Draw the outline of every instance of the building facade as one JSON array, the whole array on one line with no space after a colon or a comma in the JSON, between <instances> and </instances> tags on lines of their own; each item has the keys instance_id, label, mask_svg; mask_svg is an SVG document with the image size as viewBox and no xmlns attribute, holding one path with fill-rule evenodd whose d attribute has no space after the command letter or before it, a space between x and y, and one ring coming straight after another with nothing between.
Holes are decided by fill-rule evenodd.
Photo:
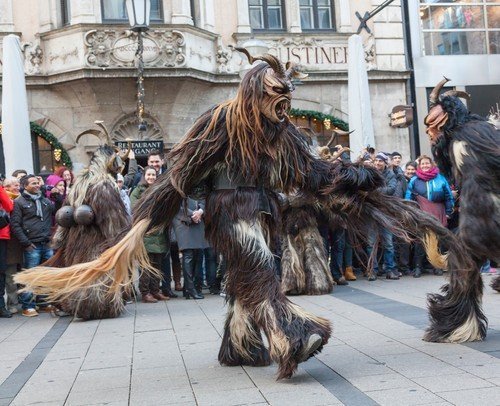
<instances>
[{"instance_id":1,"label":"building facade","mask_svg":"<svg viewBox=\"0 0 500 406\"><path fill-rule=\"evenodd\" d=\"M498 109L500 102L500 3L496 0L447 1L423 0L409 0L411 36L415 74L416 100L420 130L420 143L422 152L431 153L423 124L423 120L428 110L428 96L433 87L445 76L451 80L444 89L453 89L467 91L471 96L468 106L470 110L483 116L487 116L491 108Z\"/></svg>"},{"instance_id":2,"label":"building facade","mask_svg":"<svg viewBox=\"0 0 500 406\"><path fill-rule=\"evenodd\" d=\"M37 129L33 135L36 169L48 171L61 164L60 149L69 156L76 172L85 166L99 141L88 134L75 141L80 133L94 127L94 120L104 120L115 141L135 140L160 141L166 151L176 144L199 115L212 106L233 96L248 61L230 47L240 46L251 39L263 41L284 63L289 60L300 63L309 77L296 87L292 107L297 110L296 123L310 127L325 138L331 133L330 117L348 123L347 67L349 59L347 41L360 25L356 12L362 15L383 2L376 0L236 0L152 0L151 26L144 37L146 131L138 134L136 118L136 62L137 34L130 30L123 0L1 0L0 5L0 40L11 32L20 36L23 44L30 119ZM406 65L400 0L396 0L367 23L372 34L362 31L369 79L376 148L390 152L396 150L410 158L410 133L408 129L390 127L388 116L393 106L408 103L408 80L410 76Z\"/></svg>"}]
</instances>

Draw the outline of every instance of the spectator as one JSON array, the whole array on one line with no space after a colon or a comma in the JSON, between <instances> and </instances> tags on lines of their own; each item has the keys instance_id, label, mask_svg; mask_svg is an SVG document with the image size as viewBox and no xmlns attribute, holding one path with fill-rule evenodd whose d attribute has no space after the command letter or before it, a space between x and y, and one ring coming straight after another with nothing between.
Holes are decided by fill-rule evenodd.
<instances>
[{"instance_id":1,"label":"spectator","mask_svg":"<svg viewBox=\"0 0 500 406\"><path fill-rule=\"evenodd\" d=\"M65 183L65 193L64 197L68 194L70 190L73 185L75 179L73 174L71 170L63 166L56 170L55 175L56 175L63 179Z\"/></svg>"},{"instance_id":2,"label":"spectator","mask_svg":"<svg viewBox=\"0 0 500 406\"><path fill-rule=\"evenodd\" d=\"M46 194L45 192L46 197L52 201L54 205L55 211L62 207L66 194L66 184L65 180L57 175L49 175L46 181Z\"/></svg>"},{"instance_id":3,"label":"spectator","mask_svg":"<svg viewBox=\"0 0 500 406\"><path fill-rule=\"evenodd\" d=\"M410 181L413 176L415 176L416 171L417 167L417 163L413 161L409 161L405 166L405 169L404 174L407 181L408 182ZM406 193L405 191L405 195L406 197Z\"/></svg>"},{"instance_id":4,"label":"spectator","mask_svg":"<svg viewBox=\"0 0 500 406\"><path fill-rule=\"evenodd\" d=\"M25 176L27 175L27 171L22 169L17 169L19 170L15 170L12 174L12 177L14 177L18 179L19 180Z\"/></svg>"},{"instance_id":5,"label":"spectator","mask_svg":"<svg viewBox=\"0 0 500 406\"><path fill-rule=\"evenodd\" d=\"M437 218L443 226L447 227L447 218L453 213L454 201L450 186L444 176L439 173L439 169L435 166L433 160L429 157L423 154L418 160L418 167L416 171L416 175L409 182L405 197L408 200L412 200L416 201L421 209ZM417 243L415 250L415 267L413 276L417 278L421 276L423 260L425 256L425 252L421 243ZM442 270L434 269L434 274L438 275L442 275Z\"/></svg>"},{"instance_id":6,"label":"spectator","mask_svg":"<svg viewBox=\"0 0 500 406\"><path fill-rule=\"evenodd\" d=\"M383 257L383 271L378 271L378 261L375 259L372 271L369 276L369 281L375 280L377 276L382 276L385 269L386 279L396 280L399 279L399 273L396 268L394 260L394 256L393 235L389 231L384 229L381 234L382 239ZM386 185L378 190L382 193L389 196L393 196L395 192L397 184L396 178L392 169L388 168L389 160L388 156L380 151L376 156L374 161L374 165L377 170L380 171L385 179ZM377 235L374 230L368 237L367 253L371 256Z\"/></svg>"},{"instance_id":7,"label":"spectator","mask_svg":"<svg viewBox=\"0 0 500 406\"><path fill-rule=\"evenodd\" d=\"M123 175L118 173L116 176L116 181L120 194L120 196L124 204L126 211L129 216L132 216L131 205L131 201L129 196L128 191L125 186L124 176Z\"/></svg>"},{"instance_id":8,"label":"spectator","mask_svg":"<svg viewBox=\"0 0 500 406\"><path fill-rule=\"evenodd\" d=\"M205 232L203 218L205 204L203 200L198 201L190 198L186 198L181 205L180 209L173 222L174 229L179 249L182 253L182 265L184 277L184 296L188 299L192 297L194 299L203 299L204 297L201 292L202 284L202 277L200 277L202 267L203 255L203 249L210 248L204 236ZM216 288L216 283L215 277L216 267L214 263L208 263L206 268L207 270L207 281L210 288ZM206 257L210 260L212 258Z\"/></svg>"},{"instance_id":9,"label":"spectator","mask_svg":"<svg viewBox=\"0 0 500 406\"><path fill-rule=\"evenodd\" d=\"M150 262L157 270L162 270L164 258L169 246L168 235L166 230L162 230L157 232L148 234L144 239L144 244L149 257ZM155 303L159 301L169 300L169 297L164 295L160 292L160 277L146 272L142 272L139 281L139 289L144 303ZM132 208L134 208L138 201L146 190L157 180L157 174L154 168L147 166L144 170L141 180L130 196Z\"/></svg>"},{"instance_id":10,"label":"spectator","mask_svg":"<svg viewBox=\"0 0 500 406\"><path fill-rule=\"evenodd\" d=\"M163 156L161 152L157 150L153 150L148 154L147 161L147 166L154 168L158 176L166 171L166 166L164 166L164 161ZM143 173L139 172L135 174L135 175L135 177L132 186L133 189L139 182L142 174Z\"/></svg>"},{"instance_id":11,"label":"spectator","mask_svg":"<svg viewBox=\"0 0 500 406\"><path fill-rule=\"evenodd\" d=\"M38 177L34 175L27 175L21 179L21 186L24 190L21 194L14 202L14 208L11 220L11 228L14 235L18 239L24 250L24 267L28 269L39 265L47 260L54 254L49 244L51 236L52 216L54 213L54 206L51 201L43 196L40 191L40 183ZM29 292L23 292L20 297L23 310L22 315L30 317L38 315L33 300L33 295ZM38 297L41 301L39 305L41 311L48 312L53 311L54 307L44 302L42 297Z\"/></svg>"},{"instance_id":12,"label":"spectator","mask_svg":"<svg viewBox=\"0 0 500 406\"><path fill-rule=\"evenodd\" d=\"M7 243L10 238L10 228L8 224L1 228L0 229L0 318L8 318L12 317L12 313L8 310L4 299L6 283L7 257ZM0 186L0 209L4 210L6 216L9 216L13 209L13 203L2 186Z\"/></svg>"},{"instance_id":13,"label":"spectator","mask_svg":"<svg viewBox=\"0 0 500 406\"><path fill-rule=\"evenodd\" d=\"M9 241L7 239L7 257L6 280L7 306L10 313L17 313L19 301L18 302L17 285L13 280L14 274L20 271L23 260L23 251L19 242L12 232L11 232ZM11 200L13 202L20 194L20 183L18 179L14 177L9 177L4 182L4 187L5 191Z\"/></svg>"},{"instance_id":14,"label":"spectator","mask_svg":"<svg viewBox=\"0 0 500 406\"><path fill-rule=\"evenodd\" d=\"M402 159L402 155L398 152L394 151L396 152L392 152L391 156L392 160L392 163L393 167L397 167L400 168Z\"/></svg>"},{"instance_id":15,"label":"spectator","mask_svg":"<svg viewBox=\"0 0 500 406\"><path fill-rule=\"evenodd\" d=\"M135 177L138 172L138 164L135 155L134 151L131 149L128 154L127 159L128 157L128 168L127 173L128 174L124 175L123 184L124 189L128 191L127 192L130 196L130 193L132 186L137 186L133 184ZM140 177L139 175L139 179L140 181Z\"/></svg>"}]
</instances>

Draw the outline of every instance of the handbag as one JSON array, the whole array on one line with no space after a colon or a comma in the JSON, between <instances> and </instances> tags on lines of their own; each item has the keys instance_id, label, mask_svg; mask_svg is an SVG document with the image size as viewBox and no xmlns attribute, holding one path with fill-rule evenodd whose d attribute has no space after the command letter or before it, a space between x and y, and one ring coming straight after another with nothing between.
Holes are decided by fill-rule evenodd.
<instances>
[{"instance_id":1,"label":"handbag","mask_svg":"<svg viewBox=\"0 0 500 406\"><path fill-rule=\"evenodd\" d=\"M0 209L0 229L5 227L9 225L10 223L10 217L8 213L3 209Z\"/></svg>"}]
</instances>

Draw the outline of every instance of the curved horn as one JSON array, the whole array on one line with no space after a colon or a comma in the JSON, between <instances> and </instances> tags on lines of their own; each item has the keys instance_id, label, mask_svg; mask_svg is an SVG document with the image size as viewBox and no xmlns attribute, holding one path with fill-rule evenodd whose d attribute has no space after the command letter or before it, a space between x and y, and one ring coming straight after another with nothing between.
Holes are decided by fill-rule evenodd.
<instances>
[{"instance_id":1,"label":"curved horn","mask_svg":"<svg viewBox=\"0 0 500 406\"><path fill-rule=\"evenodd\" d=\"M298 66L296 63L288 61L286 64L285 68L286 70L285 74L286 76L298 79L303 79L309 76L306 74L300 71Z\"/></svg>"},{"instance_id":2,"label":"curved horn","mask_svg":"<svg viewBox=\"0 0 500 406\"><path fill-rule=\"evenodd\" d=\"M234 49L246 55L248 60L249 64L253 64L255 61L254 57L252 57L252 56L247 49L239 47L234 47Z\"/></svg>"},{"instance_id":3,"label":"curved horn","mask_svg":"<svg viewBox=\"0 0 500 406\"><path fill-rule=\"evenodd\" d=\"M329 140L326 145L328 147L330 147L333 143L335 139L335 135L333 133L331 137Z\"/></svg>"},{"instance_id":4,"label":"curved horn","mask_svg":"<svg viewBox=\"0 0 500 406\"><path fill-rule=\"evenodd\" d=\"M79 134L76 138L75 144L76 143L78 143L80 138L85 135L93 135L97 137L101 140L101 132L100 130L90 129L91 130L86 130Z\"/></svg>"},{"instance_id":5,"label":"curved horn","mask_svg":"<svg viewBox=\"0 0 500 406\"><path fill-rule=\"evenodd\" d=\"M126 152L122 154L119 154L120 158L124 161L126 160L131 150L131 141L129 140L127 140L128 146L128 148Z\"/></svg>"},{"instance_id":6,"label":"curved horn","mask_svg":"<svg viewBox=\"0 0 500 406\"><path fill-rule=\"evenodd\" d=\"M282 76L286 76L285 70L281 62L274 55L268 54L264 54L266 55L256 57L253 59L260 60L261 60L269 64L272 69L277 73Z\"/></svg>"},{"instance_id":7,"label":"curved horn","mask_svg":"<svg viewBox=\"0 0 500 406\"><path fill-rule=\"evenodd\" d=\"M432 91L429 96L429 101L431 106L435 105L438 102L439 94L442 88L450 79L449 79L444 76L442 80L436 85Z\"/></svg>"},{"instance_id":8,"label":"curved horn","mask_svg":"<svg viewBox=\"0 0 500 406\"><path fill-rule=\"evenodd\" d=\"M349 131L345 131L338 129L335 128L331 130L333 131L333 132L341 136L346 136L354 132L356 130Z\"/></svg>"},{"instance_id":9,"label":"curved horn","mask_svg":"<svg viewBox=\"0 0 500 406\"><path fill-rule=\"evenodd\" d=\"M102 120L97 120L93 122L99 126L102 130L106 138L106 143L110 146L114 145L113 144L112 140L109 133L107 129L104 125Z\"/></svg>"},{"instance_id":10,"label":"curved horn","mask_svg":"<svg viewBox=\"0 0 500 406\"><path fill-rule=\"evenodd\" d=\"M443 97L448 96L453 96L463 98L467 100L470 100L471 98L469 93L462 91L454 90L450 90L442 94Z\"/></svg>"},{"instance_id":11,"label":"curved horn","mask_svg":"<svg viewBox=\"0 0 500 406\"><path fill-rule=\"evenodd\" d=\"M335 161L336 160L345 152L351 152L350 148L347 147L343 147L343 148L335 152L330 159L331 161Z\"/></svg>"}]
</instances>

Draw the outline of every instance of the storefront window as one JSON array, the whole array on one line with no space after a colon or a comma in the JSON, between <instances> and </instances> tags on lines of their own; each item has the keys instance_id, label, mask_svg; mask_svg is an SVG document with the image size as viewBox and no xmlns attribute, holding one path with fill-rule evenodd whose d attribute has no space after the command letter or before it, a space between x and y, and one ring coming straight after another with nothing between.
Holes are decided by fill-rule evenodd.
<instances>
[{"instance_id":1,"label":"storefront window","mask_svg":"<svg viewBox=\"0 0 500 406\"><path fill-rule=\"evenodd\" d=\"M101 0L102 14L102 18L103 22L117 22L121 23L128 22L128 18L126 10L125 0ZM150 21L155 22L162 22L161 0L151 0Z\"/></svg>"},{"instance_id":2,"label":"storefront window","mask_svg":"<svg viewBox=\"0 0 500 406\"><path fill-rule=\"evenodd\" d=\"M33 152L35 168L36 173L51 173L55 170L54 153L53 147L50 144L50 143L40 136L33 134L32 137L35 138L33 144Z\"/></svg>"},{"instance_id":3,"label":"storefront window","mask_svg":"<svg viewBox=\"0 0 500 406\"><path fill-rule=\"evenodd\" d=\"M454 55L483 54L488 53L495 54L499 53L500 19L500 6L493 4L498 4L498 0L464 0L460 1L420 0L420 16L423 40L424 55Z\"/></svg>"},{"instance_id":4,"label":"storefront window","mask_svg":"<svg viewBox=\"0 0 500 406\"><path fill-rule=\"evenodd\" d=\"M284 0L249 0L249 7L250 23L253 30L281 30L285 28L284 19Z\"/></svg>"}]
</instances>

